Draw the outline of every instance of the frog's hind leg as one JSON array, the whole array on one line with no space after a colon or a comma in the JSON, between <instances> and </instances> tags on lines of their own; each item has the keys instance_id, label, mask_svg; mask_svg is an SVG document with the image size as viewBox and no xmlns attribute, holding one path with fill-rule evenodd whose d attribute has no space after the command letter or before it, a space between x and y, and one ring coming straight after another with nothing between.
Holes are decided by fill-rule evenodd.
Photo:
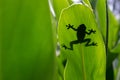
<instances>
[{"instance_id":1,"label":"frog's hind leg","mask_svg":"<svg viewBox=\"0 0 120 80\"><path fill-rule=\"evenodd\" d=\"M60 45L64 48L65 48L66 51L67 47L65 44L64 44Z\"/></svg>"},{"instance_id":2,"label":"frog's hind leg","mask_svg":"<svg viewBox=\"0 0 120 80\"><path fill-rule=\"evenodd\" d=\"M83 43L84 42L88 42L84 45L87 46L91 46L90 41L91 43L91 39L90 38L84 39Z\"/></svg>"},{"instance_id":3,"label":"frog's hind leg","mask_svg":"<svg viewBox=\"0 0 120 80\"><path fill-rule=\"evenodd\" d=\"M70 44L70 48L67 49L73 50L73 44L76 44L81 43L77 40L73 41L71 41Z\"/></svg>"},{"instance_id":4,"label":"frog's hind leg","mask_svg":"<svg viewBox=\"0 0 120 80\"><path fill-rule=\"evenodd\" d=\"M86 39L82 42L87 42L85 46L87 47L88 46L97 46L97 43L92 42L90 45L91 39L89 38Z\"/></svg>"}]
</instances>

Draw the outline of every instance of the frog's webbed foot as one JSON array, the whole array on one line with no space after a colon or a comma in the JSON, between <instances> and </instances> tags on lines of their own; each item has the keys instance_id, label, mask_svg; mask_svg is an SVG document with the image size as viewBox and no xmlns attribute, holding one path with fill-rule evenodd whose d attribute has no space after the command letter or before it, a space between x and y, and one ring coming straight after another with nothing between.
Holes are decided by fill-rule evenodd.
<instances>
[{"instance_id":1,"label":"frog's webbed foot","mask_svg":"<svg viewBox=\"0 0 120 80\"><path fill-rule=\"evenodd\" d=\"M92 42L92 46L97 46L97 43Z\"/></svg>"},{"instance_id":2,"label":"frog's webbed foot","mask_svg":"<svg viewBox=\"0 0 120 80\"><path fill-rule=\"evenodd\" d=\"M69 24L65 26L67 27L67 29L73 28L74 25Z\"/></svg>"},{"instance_id":3,"label":"frog's webbed foot","mask_svg":"<svg viewBox=\"0 0 120 80\"><path fill-rule=\"evenodd\" d=\"M66 51L67 47L65 44L64 44L62 44L62 47L65 48Z\"/></svg>"}]
</instances>

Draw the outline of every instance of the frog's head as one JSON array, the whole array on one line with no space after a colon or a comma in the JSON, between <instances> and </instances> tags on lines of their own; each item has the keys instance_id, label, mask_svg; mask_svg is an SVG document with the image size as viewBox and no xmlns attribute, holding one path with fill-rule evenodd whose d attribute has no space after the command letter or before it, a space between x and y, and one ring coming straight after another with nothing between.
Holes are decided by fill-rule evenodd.
<instances>
[{"instance_id":1,"label":"frog's head","mask_svg":"<svg viewBox=\"0 0 120 80\"><path fill-rule=\"evenodd\" d=\"M85 31L86 30L86 26L84 24L80 24L82 25L79 25L78 30L82 30Z\"/></svg>"}]
</instances>

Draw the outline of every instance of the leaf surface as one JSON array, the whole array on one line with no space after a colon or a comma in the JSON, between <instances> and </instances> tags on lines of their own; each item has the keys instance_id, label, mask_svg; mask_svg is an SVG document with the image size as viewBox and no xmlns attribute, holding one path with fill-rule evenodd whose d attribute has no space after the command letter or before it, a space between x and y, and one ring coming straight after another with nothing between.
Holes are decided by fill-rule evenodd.
<instances>
[{"instance_id":1,"label":"leaf surface","mask_svg":"<svg viewBox=\"0 0 120 80\"><path fill-rule=\"evenodd\" d=\"M64 79L67 80L105 80L105 68L106 62L105 51L105 47L103 42L102 37L98 29L93 12L91 8L87 6L80 4L75 4L63 10L62 15L61 13L60 19L58 25L58 34L61 50L61 55L65 55L66 59L67 57L67 62L65 68L64 75ZM97 46L85 46L87 42L83 42L82 40L87 40L85 39L89 39L91 40L89 44L93 43L91 42L97 43ZM86 34L84 38L80 37L83 36L84 35L84 31L89 32L90 29L92 29L96 31L96 32L90 35L88 35ZM80 30L80 24L84 24L86 28L86 30L82 29L84 30L79 31L79 36L78 36L76 35L78 31L78 26ZM69 24L73 25L74 29L77 29L77 31L75 31L70 28L68 30L68 24ZM73 50L69 50L71 41L72 43L73 45ZM78 38L82 39L81 41L79 40L78 42ZM77 39L77 42L73 42L72 41L76 41ZM67 24L67 28L66 26Z\"/></svg>"},{"instance_id":2,"label":"leaf surface","mask_svg":"<svg viewBox=\"0 0 120 80\"><path fill-rule=\"evenodd\" d=\"M0 0L0 80L54 80L55 58L55 49L53 39L53 35L50 17L48 2L47 0Z\"/></svg>"},{"instance_id":3,"label":"leaf surface","mask_svg":"<svg viewBox=\"0 0 120 80\"><path fill-rule=\"evenodd\" d=\"M114 46L115 48L115 45L118 39L118 35L119 27L118 22L112 12L108 9L108 13L109 21L108 19L109 23L109 35L108 39L109 37L108 42L108 47L110 51ZM107 25L106 20L106 7L105 0L98 0L96 6L96 14L99 27L104 39L105 42L106 39L106 23Z\"/></svg>"}]
</instances>

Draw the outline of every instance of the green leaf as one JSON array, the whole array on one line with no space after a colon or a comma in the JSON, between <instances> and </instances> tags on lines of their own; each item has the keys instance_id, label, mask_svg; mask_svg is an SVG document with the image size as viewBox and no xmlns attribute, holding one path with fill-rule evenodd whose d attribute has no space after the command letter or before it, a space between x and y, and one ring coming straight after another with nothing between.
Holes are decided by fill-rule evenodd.
<instances>
[{"instance_id":1,"label":"green leaf","mask_svg":"<svg viewBox=\"0 0 120 80\"><path fill-rule=\"evenodd\" d=\"M120 53L120 43L119 43L115 46L116 47L112 49L111 52L114 53L118 53L116 54Z\"/></svg>"},{"instance_id":2,"label":"green leaf","mask_svg":"<svg viewBox=\"0 0 120 80\"><path fill-rule=\"evenodd\" d=\"M108 40L108 46L110 50L114 48L118 40L118 38L119 32L118 34L119 30L119 25L115 17L111 11L109 11L109 40L108 38L109 42Z\"/></svg>"},{"instance_id":3,"label":"green leaf","mask_svg":"<svg viewBox=\"0 0 120 80\"><path fill-rule=\"evenodd\" d=\"M83 0L90 8L91 6L91 5L89 1L90 0Z\"/></svg>"},{"instance_id":4,"label":"green leaf","mask_svg":"<svg viewBox=\"0 0 120 80\"><path fill-rule=\"evenodd\" d=\"M102 37L98 29L93 12L91 8L87 6L80 4L75 4L63 10L62 15L61 13L60 19L58 25L58 35L61 49L61 55L65 55L65 56L67 59L67 63L65 67L64 74L64 79L67 80L105 80L105 69L106 61L105 48L104 43L102 39ZM68 48L70 48L70 42L73 41L77 40L76 32L73 30L69 28L68 30L66 26L67 25L70 24L75 26L72 26L76 29L78 29L78 26L82 24L84 24L86 27L86 31L88 31L90 29L96 30L96 33L94 34L88 35L87 34L83 40L87 39L91 39L90 45L92 42L96 42L97 44L97 46L85 46L86 42L81 43L79 42L75 43L77 44L73 44L73 50L69 50ZM79 37L83 36L86 33L82 33L85 31L83 29L83 32L79 32ZM78 41L80 41L79 39Z\"/></svg>"},{"instance_id":5,"label":"green leaf","mask_svg":"<svg viewBox=\"0 0 120 80\"><path fill-rule=\"evenodd\" d=\"M66 62L67 62L65 58L62 54L61 56L58 56L58 58L57 58L57 64L58 64L58 79L59 77L62 78L60 80L64 80L64 69L65 69ZM58 80L59 80L59 79Z\"/></svg>"},{"instance_id":6,"label":"green leaf","mask_svg":"<svg viewBox=\"0 0 120 80\"><path fill-rule=\"evenodd\" d=\"M55 48L53 40L53 35L50 17L48 2L47 0L0 0L0 80L54 80L55 58Z\"/></svg>"},{"instance_id":7,"label":"green leaf","mask_svg":"<svg viewBox=\"0 0 120 80\"><path fill-rule=\"evenodd\" d=\"M91 5L89 1L90 0L78 0L77 4L78 3L81 2L88 5L90 8L91 6ZM67 1L71 4L75 3L76 0L69 0Z\"/></svg>"},{"instance_id":8,"label":"green leaf","mask_svg":"<svg viewBox=\"0 0 120 80\"><path fill-rule=\"evenodd\" d=\"M100 30L105 40L106 38L106 7L105 0L98 0L96 6L96 12L98 24L100 28Z\"/></svg>"},{"instance_id":9,"label":"green leaf","mask_svg":"<svg viewBox=\"0 0 120 80\"><path fill-rule=\"evenodd\" d=\"M91 4L93 9L97 8L96 7L96 4L98 0L89 0Z\"/></svg>"},{"instance_id":10,"label":"green leaf","mask_svg":"<svg viewBox=\"0 0 120 80\"><path fill-rule=\"evenodd\" d=\"M109 19L109 35L108 39L109 37L108 42L108 47L110 51L115 45L118 39L118 34L119 28L118 23L115 17L111 11L109 9L108 13ZM97 3L96 10L98 22L101 32L104 38L105 41L106 39L106 9L105 0L98 0Z\"/></svg>"},{"instance_id":11,"label":"green leaf","mask_svg":"<svg viewBox=\"0 0 120 80\"><path fill-rule=\"evenodd\" d=\"M56 19L59 20L60 15L63 9L66 8L74 3L74 1L72 0L50 0L53 6L54 12L55 10ZM89 0L83 0L85 2L83 3L89 4L87 5L91 7Z\"/></svg>"},{"instance_id":12,"label":"green leaf","mask_svg":"<svg viewBox=\"0 0 120 80\"><path fill-rule=\"evenodd\" d=\"M60 16L62 10L67 7L69 6L69 2L66 0L51 0L51 2L53 6L57 20L59 20L59 16Z\"/></svg>"}]
</instances>

